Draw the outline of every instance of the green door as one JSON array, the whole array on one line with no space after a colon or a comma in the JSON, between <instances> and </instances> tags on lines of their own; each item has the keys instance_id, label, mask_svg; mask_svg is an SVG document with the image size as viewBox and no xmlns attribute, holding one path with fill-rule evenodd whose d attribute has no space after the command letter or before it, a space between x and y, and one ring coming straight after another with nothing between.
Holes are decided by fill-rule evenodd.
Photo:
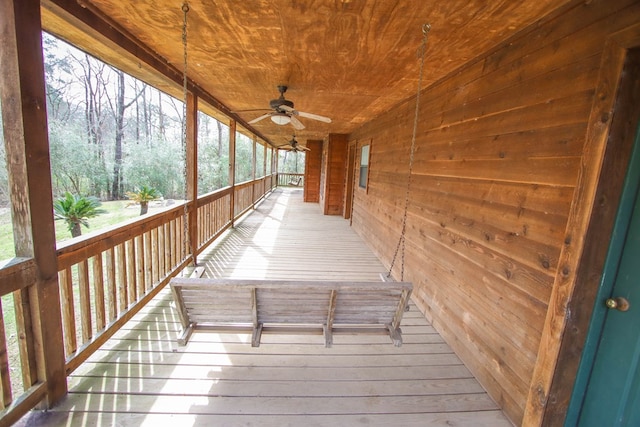
<instances>
[{"instance_id":1,"label":"green door","mask_svg":"<svg viewBox=\"0 0 640 427\"><path fill-rule=\"evenodd\" d=\"M600 314L604 319L604 323L600 322L602 334L593 335L594 324L590 328L590 337L596 350L590 375L587 367L581 366L581 375L587 379L586 391L578 419L578 426L640 426L640 223L640 198L638 192L640 161L638 135L628 174L602 280L602 287L594 313L594 322ZM588 340L585 351L590 345Z\"/></svg>"}]
</instances>

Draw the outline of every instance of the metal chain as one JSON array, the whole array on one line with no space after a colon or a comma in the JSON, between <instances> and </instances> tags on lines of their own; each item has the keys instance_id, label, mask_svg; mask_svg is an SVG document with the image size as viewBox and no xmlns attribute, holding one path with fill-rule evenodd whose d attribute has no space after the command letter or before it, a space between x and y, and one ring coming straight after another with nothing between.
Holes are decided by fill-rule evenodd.
<instances>
[{"instance_id":1,"label":"metal chain","mask_svg":"<svg viewBox=\"0 0 640 427\"><path fill-rule=\"evenodd\" d=\"M189 11L189 6L187 2L182 4L183 17L182 36L183 52L183 103L182 138L183 159L184 195L183 237L183 259L190 253L192 253L188 224L188 178L187 163L188 159L187 140L187 113L188 91L188 84L187 69L188 65L187 58L187 15Z\"/></svg>"},{"instance_id":2,"label":"metal chain","mask_svg":"<svg viewBox=\"0 0 640 427\"><path fill-rule=\"evenodd\" d=\"M395 263L398 254L401 248L401 264L400 281L404 280L405 253L406 239L406 228L408 213L408 209L412 176L412 172L414 159L415 145L419 115L420 94L422 86L423 72L427 39L428 34L431 28L430 24L427 23L422 26L423 38L422 43L419 51L421 59L420 65L418 86L416 98L416 103L410 152L407 184L402 224L401 233L389 270L387 277L391 277L391 273Z\"/></svg>"}]
</instances>

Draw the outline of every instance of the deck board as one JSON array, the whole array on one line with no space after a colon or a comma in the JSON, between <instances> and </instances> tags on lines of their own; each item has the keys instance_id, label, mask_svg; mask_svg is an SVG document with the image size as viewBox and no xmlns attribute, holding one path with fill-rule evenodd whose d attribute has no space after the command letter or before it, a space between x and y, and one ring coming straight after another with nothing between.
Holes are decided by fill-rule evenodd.
<instances>
[{"instance_id":1,"label":"deck board","mask_svg":"<svg viewBox=\"0 0 640 427\"><path fill-rule=\"evenodd\" d=\"M151 426L172 424L178 426L389 426L512 426L506 418L455 354L413 304L402 320L403 347L394 347L388 336L369 334L336 334L332 348L325 348L323 334L263 334L260 347L251 347L251 331L196 331L186 347L177 346L176 338L181 327L168 288L164 290L69 377L69 395L61 404L46 413L34 412L21 421L23 426L79 426L92 425ZM319 205L302 203L301 189L283 189L276 192L200 257L200 264L206 267L205 277L274 279L378 281L386 270L341 217L321 215Z\"/></svg>"}]
</instances>

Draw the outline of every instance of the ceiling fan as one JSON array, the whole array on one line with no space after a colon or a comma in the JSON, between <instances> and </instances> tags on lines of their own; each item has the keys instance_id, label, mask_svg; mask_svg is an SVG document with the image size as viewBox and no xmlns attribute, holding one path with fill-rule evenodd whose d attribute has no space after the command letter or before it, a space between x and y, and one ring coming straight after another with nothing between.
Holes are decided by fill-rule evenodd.
<instances>
[{"instance_id":1,"label":"ceiling fan","mask_svg":"<svg viewBox=\"0 0 640 427\"><path fill-rule=\"evenodd\" d=\"M286 148L287 151L302 152L309 151L311 150L309 148L304 146L300 146L294 135L293 135L292 139L285 144L280 145L275 148L279 149L283 147L289 147L291 148Z\"/></svg>"},{"instance_id":2,"label":"ceiling fan","mask_svg":"<svg viewBox=\"0 0 640 427\"><path fill-rule=\"evenodd\" d=\"M294 104L292 101L285 99L284 94L287 91L288 87L280 84L278 87L280 94L279 98L270 100L270 108L272 111L256 118L248 122L250 125L256 123L268 117L275 123L281 125L291 124L295 129L300 130L305 128L304 124L297 118L297 116L328 123L332 123L330 118L314 114L300 111L294 109Z\"/></svg>"}]
</instances>

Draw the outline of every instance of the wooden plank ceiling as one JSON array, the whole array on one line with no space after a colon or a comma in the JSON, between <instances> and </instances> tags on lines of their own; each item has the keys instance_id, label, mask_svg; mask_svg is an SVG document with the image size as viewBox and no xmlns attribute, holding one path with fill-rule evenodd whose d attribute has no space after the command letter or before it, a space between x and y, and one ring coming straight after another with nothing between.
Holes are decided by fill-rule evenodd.
<instances>
[{"instance_id":1,"label":"wooden plank ceiling","mask_svg":"<svg viewBox=\"0 0 640 427\"><path fill-rule=\"evenodd\" d=\"M503 42L512 35L544 16L563 3L556 0L446 0L260 0L248 1L226 0L189 0L188 25L188 75L195 83L233 111L268 108L270 100L278 97L277 85L288 85L286 98L294 102L296 110L331 117L331 124L300 118L306 128L295 132L302 145L308 139L322 139L329 133L348 133L414 94L417 90L419 67L418 51L422 38L422 24L430 23L423 88L446 76L477 56ZM170 64L181 70L183 61L181 0L78 0L81 6L103 16L124 30ZM44 27L103 58L111 56L97 50L95 43L79 35L68 18L62 25L46 13L43 18ZM280 126L265 118L253 127L275 145L285 143L295 131L291 125ZM247 122L269 111L237 112L240 118ZM69 3L74 1L53 0L53 3Z\"/></svg>"}]
</instances>

